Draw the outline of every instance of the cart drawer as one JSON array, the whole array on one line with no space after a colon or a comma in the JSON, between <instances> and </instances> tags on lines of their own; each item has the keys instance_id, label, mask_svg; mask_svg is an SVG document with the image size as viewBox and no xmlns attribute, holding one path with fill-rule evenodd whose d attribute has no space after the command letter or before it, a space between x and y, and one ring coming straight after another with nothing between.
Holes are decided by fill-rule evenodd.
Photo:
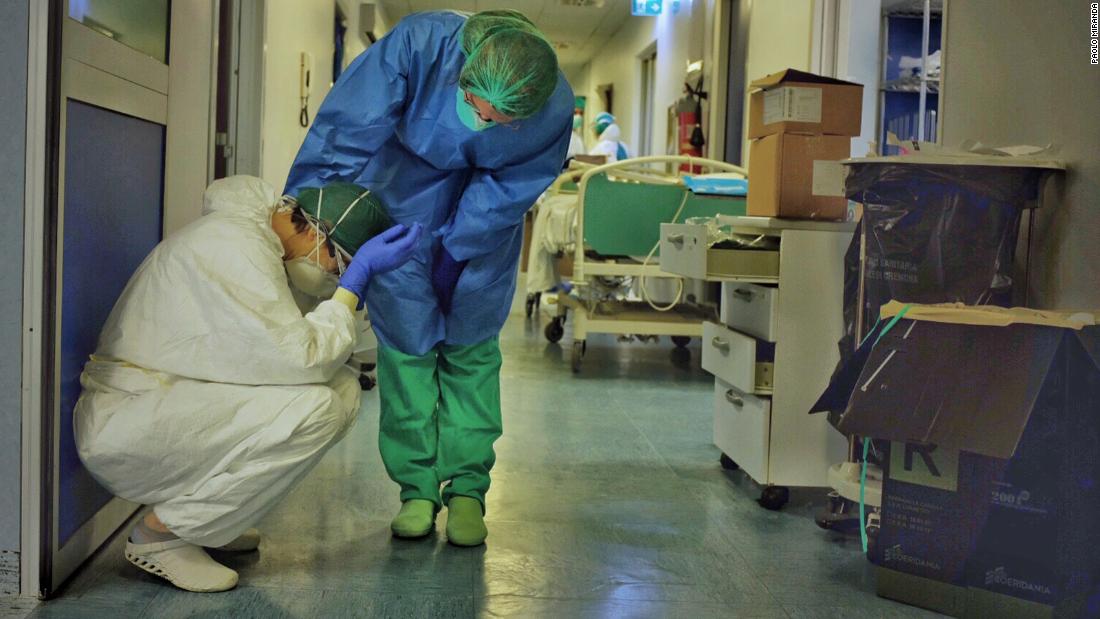
<instances>
[{"instance_id":1,"label":"cart drawer","mask_svg":"<svg viewBox=\"0 0 1100 619\"><path fill-rule=\"evenodd\" d=\"M747 393L770 394L772 390L772 379L773 363L769 360L761 360L757 344L757 340L721 325L705 322L703 326L703 340L702 367L716 377Z\"/></svg>"},{"instance_id":2,"label":"cart drawer","mask_svg":"<svg viewBox=\"0 0 1100 619\"><path fill-rule=\"evenodd\" d=\"M736 279L765 280L777 279L779 275L779 252L768 250L719 249L708 247L706 226L690 224L661 224L660 264L663 271L696 279Z\"/></svg>"},{"instance_id":3,"label":"cart drawer","mask_svg":"<svg viewBox=\"0 0 1100 619\"><path fill-rule=\"evenodd\" d=\"M718 378L715 383L714 422L714 441L721 451L740 466L754 480L765 485L769 482L768 471L770 436L770 400L746 394Z\"/></svg>"},{"instance_id":4,"label":"cart drawer","mask_svg":"<svg viewBox=\"0 0 1100 619\"><path fill-rule=\"evenodd\" d=\"M775 287L743 283L726 282L722 284L721 317L723 323L742 332L770 342L776 342L779 288Z\"/></svg>"},{"instance_id":5,"label":"cart drawer","mask_svg":"<svg viewBox=\"0 0 1100 619\"><path fill-rule=\"evenodd\" d=\"M707 239L706 226L682 224L661 224L660 265L663 271L698 279L706 279L707 253Z\"/></svg>"}]
</instances>

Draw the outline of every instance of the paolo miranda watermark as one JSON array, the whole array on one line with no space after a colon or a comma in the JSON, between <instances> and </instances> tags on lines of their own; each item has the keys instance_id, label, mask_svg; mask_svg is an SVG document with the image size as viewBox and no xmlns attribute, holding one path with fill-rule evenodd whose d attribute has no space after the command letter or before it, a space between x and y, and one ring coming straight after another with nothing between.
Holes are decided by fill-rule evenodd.
<instances>
[{"instance_id":1,"label":"paolo miranda watermark","mask_svg":"<svg viewBox=\"0 0 1100 619\"><path fill-rule=\"evenodd\" d=\"M1098 53L1098 42L1100 42L1100 2L1092 2L1090 5L1090 61L1092 65L1096 65L1100 64L1100 53Z\"/></svg>"}]
</instances>

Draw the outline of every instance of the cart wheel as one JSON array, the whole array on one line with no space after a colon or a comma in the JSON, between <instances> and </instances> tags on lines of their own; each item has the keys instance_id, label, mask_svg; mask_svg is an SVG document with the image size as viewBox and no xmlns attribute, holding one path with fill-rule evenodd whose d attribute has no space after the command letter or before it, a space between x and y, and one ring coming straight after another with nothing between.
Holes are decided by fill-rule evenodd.
<instances>
[{"instance_id":1,"label":"cart wheel","mask_svg":"<svg viewBox=\"0 0 1100 619\"><path fill-rule=\"evenodd\" d=\"M359 383L362 391L371 391L376 385L376 381L374 377L367 374L360 374L359 379Z\"/></svg>"},{"instance_id":2,"label":"cart wheel","mask_svg":"<svg viewBox=\"0 0 1100 619\"><path fill-rule=\"evenodd\" d=\"M691 337L681 336L672 336L671 339L674 345L678 348L685 348L689 345L691 341Z\"/></svg>"},{"instance_id":3,"label":"cart wheel","mask_svg":"<svg viewBox=\"0 0 1100 619\"><path fill-rule=\"evenodd\" d=\"M879 524L873 524L869 522L867 525L866 529L868 541L867 557L871 557L873 561L877 556L876 551L879 538L880 528Z\"/></svg>"},{"instance_id":4,"label":"cart wheel","mask_svg":"<svg viewBox=\"0 0 1100 619\"><path fill-rule=\"evenodd\" d=\"M722 468L726 470L733 471L739 470L739 465L725 454L723 453L720 458L720 463Z\"/></svg>"},{"instance_id":5,"label":"cart wheel","mask_svg":"<svg viewBox=\"0 0 1100 619\"><path fill-rule=\"evenodd\" d=\"M822 529L846 533L857 532L860 525L858 512L852 513L849 503L836 492L831 492L829 496L829 504L815 515L815 523Z\"/></svg>"},{"instance_id":6,"label":"cart wheel","mask_svg":"<svg viewBox=\"0 0 1100 619\"><path fill-rule=\"evenodd\" d=\"M764 488L757 502L764 508L771 511L777 511L782 509L789 501L789 489L781 486L771 486Z\"/></svg>"},{"instance_id":7,"label":"cart wheel","mask_svg":"<svg viewBox=\"0 0 1100 619\"><path fill-rule=\"evenodd\" d=\"M572 350L572 360L571 358L572 369L575 374L580 372L583 357L586 351L586 341L582 340L574 342Z\"/></svg>"},{"instance_id":8,"label":"cart wheel","mask_svg":"<svg viewBox=\"0 0 1100 619\"><path fill-rule=\"evenodd\" d=\"M555 318L549 323L547 325L544 331L544 335L549 342L554 343L560 342L564 335L564 328L563 321L559 318Z\"/></svg>"}]
</instances>

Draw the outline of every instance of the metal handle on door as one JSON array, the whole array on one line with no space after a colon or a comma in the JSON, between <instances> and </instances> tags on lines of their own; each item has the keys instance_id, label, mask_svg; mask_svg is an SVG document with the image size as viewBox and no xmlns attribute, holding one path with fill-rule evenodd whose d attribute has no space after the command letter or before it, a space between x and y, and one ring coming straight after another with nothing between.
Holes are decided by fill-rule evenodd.
<instances>
[{"instance_id":1,"label":"metal handle on door","mask_svg":"<svg viewBox=\"0 0 1100 619\"><path fill-rule=\"evenodd\" d=\"M719 337L714 337L712 340L712 346L720 350L724 351L728 351L730 348L730 344L725 340Z\"/></svg>"},{"instance_id":2,"label":"metal handle on door","mask_svg":"<svg viewBox=\"0 0 1100 619\"><path fill-rule=\"evenodd\" d=\"M737 394L734 390L731 389L726 392L726 398L729 403L739 408L744 407L744 399Z\"/></svg>"},{"instance_id":3,"label":"metal handle on door","mask_svg":"<svg viewBox=\"0 0 1100 619\"><path fill-rule=\"evenodd\" d=\"M685 240L684 234L674 234L667 237L667 241L675 245L683 245Z\"/></svg>"},{"instance_id":4,"label":"metal handle on door","mask_svg":"<svg viewBox=\"0 0 1100 619\"><path fill-rule=\"evenodd\" d=\"M739 288L734 290L734 295L742 300L746 302L751 302L753 295L751 290L743 289Z\"/></svg>"}]
</instances>

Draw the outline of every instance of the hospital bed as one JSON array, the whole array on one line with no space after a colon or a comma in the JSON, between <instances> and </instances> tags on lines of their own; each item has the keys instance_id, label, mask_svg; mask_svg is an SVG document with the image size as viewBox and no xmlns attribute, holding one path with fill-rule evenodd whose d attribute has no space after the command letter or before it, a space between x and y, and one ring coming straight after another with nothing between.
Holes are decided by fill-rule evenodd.
<instances>
[{"instance_id":1,"label":"hospital bed","mask_svg":"<svg viewBox=\"0 0 1100 619\"><path fill-rule=\"evenodd\" d=\"M540 198L533 209L532 227L526 266L526 317L531 318L538 309L544 293L556 292L566 284L559 270L559 264L564 256L571 255L574 248L578 191L578 184L584 172L597 166L572 160L569 169L562 173Z\"/></svg>"},{"instance_id":2,"label":"hospital bed","mask_svg":"<svg viewBox=\"0 0 1100 619\"><path fill-rule=\"evenodd\" d=\"M574 264L572 293L556 295L556 314L545 330L546 338L554 343L563 339L567 315L572 312L572 368L579 373L589 334L602 333L630 336L671 336L678 347L703 334L702 322L713 317L714 308L685 301L683 278L661 271L656 253L659 245L660 224L681 222L689 218L745 214L745 197L698 195L688 190L678 169L687 164L689 170L732 173L745 177L745 169L724 162L684 156L657 156L624 160L586 169L577 190L574 238L572 245ZM675 290L671 298L655 299L654 291L664 283Z\"/></svg>"}]
</instances>

